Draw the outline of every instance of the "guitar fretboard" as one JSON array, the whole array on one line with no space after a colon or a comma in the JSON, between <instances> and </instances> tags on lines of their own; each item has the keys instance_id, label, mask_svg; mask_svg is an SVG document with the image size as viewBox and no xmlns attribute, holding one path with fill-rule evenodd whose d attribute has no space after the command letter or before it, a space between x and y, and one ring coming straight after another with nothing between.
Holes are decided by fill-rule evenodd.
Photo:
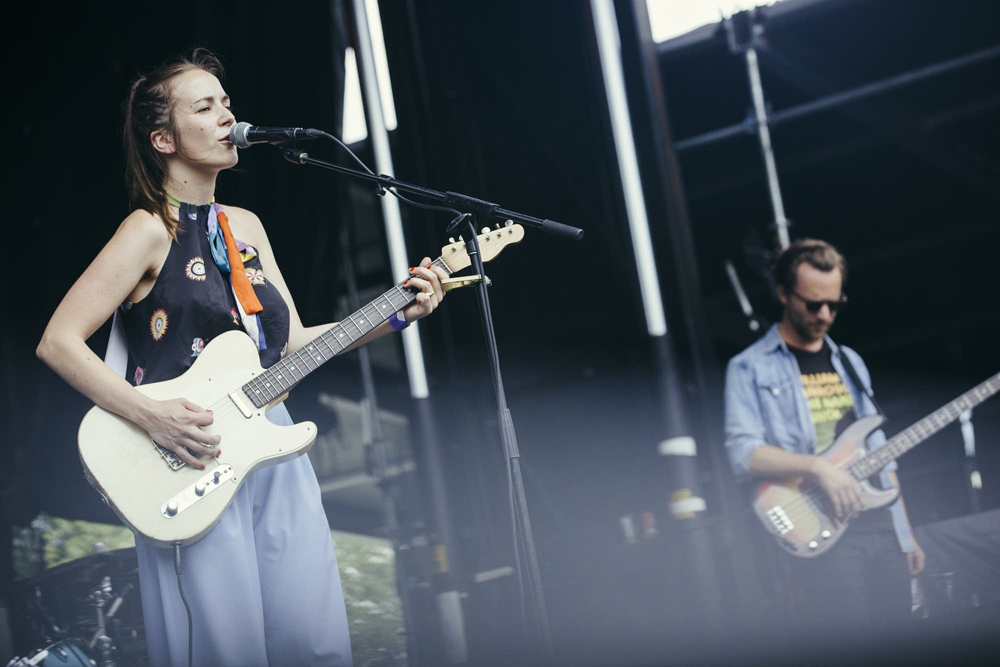
<instances>
[{"instance_id":1,"label":"guitar fretboard","mask_svg":"<svg viewBox=\"0 0 1000 667\"><path fill-rule=\"evenodd\" d=\"M887 441L885 445L850 466L849 471L858 480L866 479L880 471L892 461L933 435L958 418L964 412L972 409L1000 391L1000 373L998 373L914 424Z\"/></svg>"},{"instance_id":2,"label":"guitar fretboard","mask_svg":"<svg viewBox=\"0 0 1000 667\"><path fill-rule=\"evenodd\" d=\"M298 350L276 363L242 387L243 392L257 408L261 408L287 392L310 373L382 324L393 314L415 300L417 294L400 283L350 315ZM431 263L445 270L450 277L452 271L441 257Z\"/></svg>"}]
</instances>

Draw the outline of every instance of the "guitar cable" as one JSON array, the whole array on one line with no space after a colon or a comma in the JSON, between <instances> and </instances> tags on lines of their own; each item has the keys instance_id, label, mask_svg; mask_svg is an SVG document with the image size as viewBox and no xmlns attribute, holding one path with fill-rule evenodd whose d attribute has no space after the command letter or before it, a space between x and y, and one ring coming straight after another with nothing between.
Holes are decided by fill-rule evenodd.
<instances>
[{"instance_id":1,"label":"guitar cable","mask_svg":"<svg viewBox=\"0 0 1000 667\"><path fill-rule=\"evenodd\" d=\"M178 584L179 593L186 610L188 622L188 667L192 667L193 663L193 618L191 609L185 595L183 587L182 578L181 547L180 543L174 543L174 561Z\"/></svg>"}]
</instances>

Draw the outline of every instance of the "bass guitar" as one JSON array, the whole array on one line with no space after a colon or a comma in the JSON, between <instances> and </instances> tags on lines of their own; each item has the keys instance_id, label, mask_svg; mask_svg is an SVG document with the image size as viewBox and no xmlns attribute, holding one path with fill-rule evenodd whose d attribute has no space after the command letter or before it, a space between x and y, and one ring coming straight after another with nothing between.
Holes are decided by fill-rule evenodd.
<instances>
[{"instance_id":1,"label":"bass guitar","mask_svg":"<svg viewBox=\"0 0 1000 667\"><path fill-rule=\"evenodd\" d=\"M86 477L125 524L148 542L157 546L186 545L197 541L214 527L249 474L258 468L274 465L304 454L314 443L318 431L311 421L280 427L266 420L265 411L284 400L298 382L414 300L415 293L399 283L301 348L265 370L260 366L257 348L244 332L228 331L209 342L187 371L171 380L138 386L135 390L159 400L183 397L213 412L214 422L203 430L224 436L225 452L221 458L200 457L207 469L195 469L152 440L138 425L95 405L84 417L78 431L79 451ZM522 241L524 232L520 225L510 224L478 235L482 261L490 261L507 246ZM441 257L431 262L451 275L472 264L462 240L443 247Z\"/></svg>"},{"instance_id":2,"label":"bass guitar","mask_svg":"<svg viewBox=\"0 0 1000 667\"><path fill-rule=\"evenodd\" d=\"M879 490L869 480L887 465L955 420L965 411L973 408L1000 391L1000 374L996 374L896 435L875 451L869 452L865 446L866 438L883 423L881 416L864 417L851 424L821 456L850 474L859 483L866 511L887 506L896 500L899 494L898 489ZM819 556L834 545L846 529L850 519L838 520L825 493L813 479L799 478L764 481L757 486L753 504L755 512L766 528L789 553L807 558Z\"/></svg>"}]
</instances>

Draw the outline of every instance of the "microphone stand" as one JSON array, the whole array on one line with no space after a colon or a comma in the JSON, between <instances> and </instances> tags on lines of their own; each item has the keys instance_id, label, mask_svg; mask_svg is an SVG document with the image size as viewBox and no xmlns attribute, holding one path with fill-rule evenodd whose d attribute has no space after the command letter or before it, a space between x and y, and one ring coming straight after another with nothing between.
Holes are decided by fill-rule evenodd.
<instances>
[{"instance_id":1,"label":"microphone stand","mask_svg":"<svg viewBox=\"0 0 1000 667\"><path fill-rule=\"evenodd\" d=\"M453 192L444 192L407 183L386 175L376 175L310 157L306 152L299 150L292 144L278 144L287 160L296 164L316 166L377 183L377 194L383 197L387 189L395 189L435 200L446 206L481 218L480 222L487 224L509 220L559 236L576 240L582 240L584 231L581 229L546 219L542 219L501 208L496 204ZM449 234L457 227L457 220L448 227Z\"/></svg>"},{"instance_id":2,"label":"microphone stand","mask_svg":"<svg viewBox=\"0 0 1000 667\"><path fill-rule=\"evenodd\" d=\"M478 281L476 290L489 354L491 372L497 399L500 433L507 464L506 472L510 489L513 519L515 561L521 599L522 613L526 616L524 600L525 582L532 606L537 642L542 656L549 658L553 649L534 542L531 530L513 422L507 404L501 375L498 351L485 281ZM546 219L542 219L501 208L496 204L453 192L443 192L403 182L386 175L375 175L314 158L289 143L280 146L286 159L295 164L316 166L377 183L377 195L384 196L386 191L392 188L434 200L461 213L448 225L447 232L452 235L464 222L469 234L466 245L474 273L485 276L475 225L497 223L509 220L569 239L581 240L584 230ZM526 582L522 569L522 559L527 571Z\"/></svg>"}]
</instances>

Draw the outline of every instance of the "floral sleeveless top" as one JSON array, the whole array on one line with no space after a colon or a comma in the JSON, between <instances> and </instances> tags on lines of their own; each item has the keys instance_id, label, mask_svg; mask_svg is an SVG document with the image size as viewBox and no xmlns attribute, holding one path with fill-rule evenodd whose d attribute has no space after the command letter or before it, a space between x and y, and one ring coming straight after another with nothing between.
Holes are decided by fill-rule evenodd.
<instances>
[{"instance_id":1,"label":"floral sleeveless top","mask_svg":"<svg viewBox=\"0 0 1000 667\"><path fill-rule=\"evenodd\" d=\"M134 385L173 379L188 369L212 338L229 331L244 331L229 275L218 268L213 260L209 241L208 220L211 205L198 206L181 203L177 241L173 242L154 286L148 295L138 303L122 305L121 314L128 350L126 378ZM266 368L280 360L287 345L289 329L289 310L283 297L265 276L255 248L237 240L246 274L263 309L259 314L261 333L260 364Z\"/></svg>"}]
</instances>

